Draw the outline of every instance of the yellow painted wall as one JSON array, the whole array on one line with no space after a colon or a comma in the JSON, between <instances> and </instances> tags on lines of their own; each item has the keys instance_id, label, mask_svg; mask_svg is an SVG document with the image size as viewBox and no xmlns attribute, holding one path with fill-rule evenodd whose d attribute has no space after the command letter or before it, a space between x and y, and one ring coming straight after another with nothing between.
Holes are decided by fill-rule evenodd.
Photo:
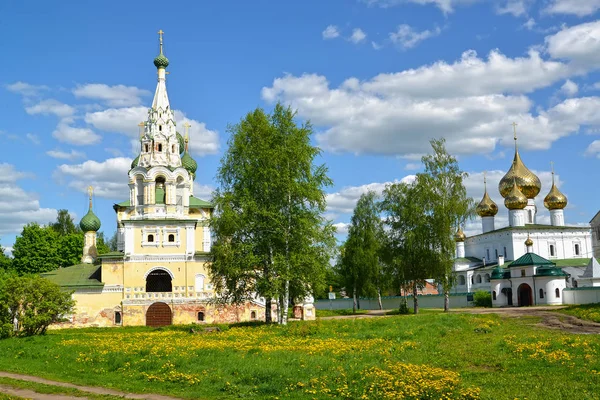
<instances>
[{"instance_id":1,"label":"yellow painted wall","mask_svg":"<svg viewBox=\"0 0 600 400\"><path fill-rule=\"evenodd\" d=\"M123 285L123 261L117 261L113 262L107 261L102 262L101 272L102 282L108 285Z\"/></svg>"}]
</instances>

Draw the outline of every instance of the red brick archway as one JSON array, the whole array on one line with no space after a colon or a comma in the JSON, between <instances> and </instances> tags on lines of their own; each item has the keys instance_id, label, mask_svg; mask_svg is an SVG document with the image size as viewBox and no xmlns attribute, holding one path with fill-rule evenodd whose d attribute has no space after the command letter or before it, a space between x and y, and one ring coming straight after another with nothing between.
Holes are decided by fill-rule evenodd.
<instances>
[{"instance_id":1,"label":"red brick archway","mask_svg":"<svg viewBox=\"0 0 600 400\"><path fill-rule=\"evenodd\" d=\"M172 314L171 309L166 303L160 302L156 302L151 305L148 309L146 313L146 326L157 327L166 326L172 324Z\"/></svg>"}]
</instances>

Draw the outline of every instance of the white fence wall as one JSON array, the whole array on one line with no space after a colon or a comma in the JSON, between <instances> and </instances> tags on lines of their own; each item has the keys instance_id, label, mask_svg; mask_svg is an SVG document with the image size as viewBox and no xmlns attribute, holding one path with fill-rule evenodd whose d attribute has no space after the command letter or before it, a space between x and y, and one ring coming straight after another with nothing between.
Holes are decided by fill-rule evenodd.
<instances>
[{"instance_id":1,"label":"white fence wall","mask_svg":"<svg viewBox=\"0 0 600 400\"><path fill-rule=\"evenodd\" d=\"M563 290L563 304L581 304L600 303L600 287L584 287L582 288L567 288Z\"/></svg>"},{"instance_id":2,"label":"white fence wall","mask_svg":"<svg viewBox=\"0 0 600 400\"><path fill-rule=\"evenodd\" d=\"M333 300L316 300L314 303L317 309L352 309L353 305L353 301L350 297ZM444 295L422 295L418 297L419 308L443 308L444 304ZM457 308L473 306L473 302L468 302L466 293L461 295L450 295L450 308ZM402 300L402 296L394 296L392 297L386 297L382 298L383 309L398 309ZM367 310L375 310L379 309L378 300L375 298L360 298L360 308ZM409 309L413 307L413 301L412 296L407 297Z\"/></svg>"}]
</instances>

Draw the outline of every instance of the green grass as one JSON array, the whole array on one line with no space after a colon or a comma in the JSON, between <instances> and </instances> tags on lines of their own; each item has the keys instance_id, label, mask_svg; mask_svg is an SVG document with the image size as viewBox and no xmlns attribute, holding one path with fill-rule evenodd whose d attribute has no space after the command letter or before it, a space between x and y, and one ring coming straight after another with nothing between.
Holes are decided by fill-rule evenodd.
<instances>
[{"instance_id":1,"label":"green grass","mask_svg":"<svg viewBox=\"0 0 600 400\"><path fill-rule=\"evenodd\" d=\"M574 316L582 319L600 323L600 303L596 303L594 304L590 304L570 306L566 308L558 310L559 312Z\"/></svg>"},{"instance_id":2,"label":"green grass","mask_svg":"<svg viewBox=\"0 0 600 400\"><path fill-rule=\"evenodd\" d=\"M0 393L0 400L20 400L24 398L13 396L8 395L1 393Z\"/></svg>"},{"instance_id":3,"label":"green grass","mask_svg":"<svg viewBox=\"0 0 600 400\"><path fill-rule=\"evenodd\" d=\"M316 309L316 316L319 317L345 316L352 315L360 315L367 314L369 310L364 310L360 309L356 310L356 314L355 312L354 314L352 309L337 309L333 310L325 309Z\"/></svg>"},{"instance_id":4,"label":"green grass","mask_svg":"<svg viewBox=\"0 0 600 400\"><path fill-rule=\"evenodd\" d=\"M85 385L100 385L128 392L158 393L185 398L219 399L238 398L273 399L338 398L357 399L364 395L370 399L382 398L384 390L429 390L428 394L419 393L422 398L441 398L435 388L441 385L450 398L460 398L479 390L482 399L595 399L600 391L600 336L574 335L537 327L538 317L502 318L494 314L480 315L435 312L415 315L354 319L319 320L312 322L295 322L283 327L262 325L231 327L220 333L191 334L188 327L151 328L89 329L50 331L45 337L0 340L0 370L29 374ZM393 389L394 381L401 382Z\"/></svg>"},{"instance_id":5,"label":"green grass","mask_svg":"<svg viewBox=\"0 0 600 400\"><path fill-rule=\"evenodd\" d=\"M0 385L5 386L9 386L16 389L24 389L33 390L34 392L46 394L63 395L77 397L84 397L93 400L106 400L121 399L124 397L118 396L104 395L86 392L77 389L51 385L47 385L42 383L24 381L19 379L0 377Z\"/></svg>"}]
</instances>

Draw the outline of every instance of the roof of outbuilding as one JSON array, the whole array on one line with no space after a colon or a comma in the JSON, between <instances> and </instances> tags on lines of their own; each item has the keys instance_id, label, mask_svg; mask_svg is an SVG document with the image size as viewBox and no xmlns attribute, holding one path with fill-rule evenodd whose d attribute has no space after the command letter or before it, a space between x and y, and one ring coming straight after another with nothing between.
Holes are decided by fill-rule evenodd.
<instances>
[{"instance_id":1,"label":"roof of outbuilding","mask_svg":"<svg viewBox=\"0 0 600 400\"><path fill-rule=\"evenodd\" d=\"M509 267L532 266L543 266L547 265L551 266L555 266L555 263L540 256L534 253L527 253L522 256L510 264Z\"/></svg>"},{"instance_id":2,"label":"roof of outbuilding","mask_svg":"<svg viewBox=\"0 0 600 400\"><path fill-rule=\"evenodd\" d=\"M104 283L100 279L100 266L91 264L80 264L64 268L60 268L46 273L42 273L41 276L57 284L62 287L69 288L96 287L103 287Z\"/></svg>"}]
</instances>

